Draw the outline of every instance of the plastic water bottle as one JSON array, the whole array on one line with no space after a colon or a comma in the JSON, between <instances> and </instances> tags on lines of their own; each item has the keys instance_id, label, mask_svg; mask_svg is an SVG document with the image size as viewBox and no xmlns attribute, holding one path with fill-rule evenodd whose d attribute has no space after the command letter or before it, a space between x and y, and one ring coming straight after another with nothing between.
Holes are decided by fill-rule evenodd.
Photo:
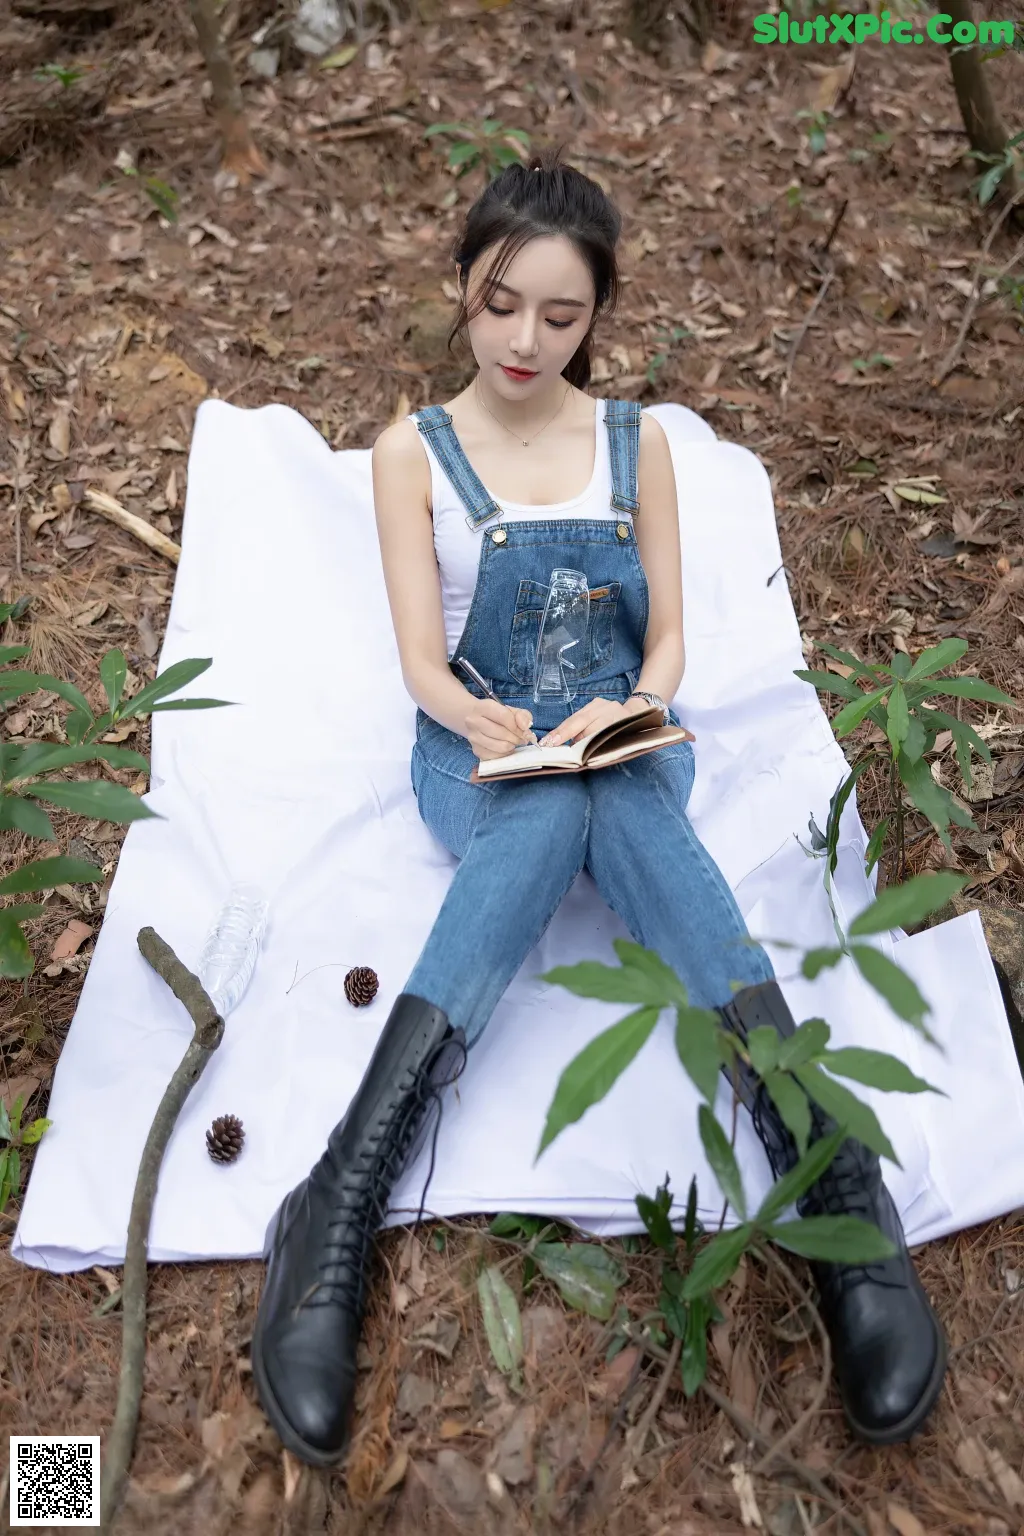
<instances>
[{"instance_id":1,"label":"plastic water bottle","mask_svg":"<svg viewBox=\"0 0 1024 1536\"><path fill-rule=\"evenodd\" d=\"M265 929L268 904L259 887L249 883L241 883L233 886L207 938L199 962L198 977L220 1015L225 1018L238 1003L249 985Z\"/></svg>"}]
</instances>

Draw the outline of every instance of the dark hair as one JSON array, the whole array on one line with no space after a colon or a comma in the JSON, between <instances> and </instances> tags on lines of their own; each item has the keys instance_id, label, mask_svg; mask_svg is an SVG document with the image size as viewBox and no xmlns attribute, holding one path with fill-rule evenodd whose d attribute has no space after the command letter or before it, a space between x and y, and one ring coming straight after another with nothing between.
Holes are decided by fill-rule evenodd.
<instances>
[{"instance_id":1,"label":"dark hair","mask_svg":"<svg viewBox=\"0 0 1024 1536\"><path fill-rule=\"evenodd\" d=\"M456 335L466 341L465 326L489 302L515 254L529 241L540 236L563 236L571 242L590 269L595 287L595 309L586 335L561 375L577 388L586 388L591 378L591 352L594 327L599 314L611 315L617 304L620 280L615 250L623 219L613 203L597 183L561 160L561 146L534 154L527 163L520 162L506 167L474 202L452 249L452 256L462 267L459 307L447 339L449 352ZM482 286L477 309L470 313L466 303L470 270L481 252L498 242L499 246Z\"/></svg>"}]
</instances>

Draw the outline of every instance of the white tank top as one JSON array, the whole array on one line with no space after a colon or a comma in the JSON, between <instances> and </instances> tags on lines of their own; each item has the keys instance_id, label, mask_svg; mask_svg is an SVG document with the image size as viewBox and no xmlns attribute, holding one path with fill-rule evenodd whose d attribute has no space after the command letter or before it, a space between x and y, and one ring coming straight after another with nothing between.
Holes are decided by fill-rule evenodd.
<instances>
[{"instance_id":1,"label":"white tank top","mask_svg":"<svg viewBox=\"0 0 1024 1536\"><path fill-rule=\"evenodd\" d=\"M596 397L596 455L590 484L577 496L567 501L544 505L515 502L496 496L491 487L484 487L502 509L504 516L499 520L496 516L480 528L471 529L466 521L467 511L424 435L419 433L430 463L434 545L439 573L449 662L453 658L465 627L478 573L481 542L501 522L566 516L632 522L632 514L615 511L610 505L612 485L608 434L605 428L605 398Z\"/></svg>"}]
</instances>

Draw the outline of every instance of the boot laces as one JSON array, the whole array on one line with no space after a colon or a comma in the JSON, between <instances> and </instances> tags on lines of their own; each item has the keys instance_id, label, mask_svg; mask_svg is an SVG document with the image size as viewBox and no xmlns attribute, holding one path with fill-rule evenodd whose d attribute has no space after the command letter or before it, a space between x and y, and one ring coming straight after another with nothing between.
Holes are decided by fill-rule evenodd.
<instances>
[{"instance_id":1,"label":"boot laces","mask_svg":"<svg viewBox=\"0 0 1024 1536\"><path fill-rule=\"evenodd\" d=\"M401 1173L414 1139L431 1104L438 1108L432 1136L430 1161L416 1222L421 1220L435 1165L437 1140L444 1108L443 1091L459 1077L468 1057L464 1038L458 1035L446 1039L428 1062L409 1069L398 1115L389 1123L385 1122L367 1137L370 1149L360 1157L361 1166L355 1173L357 1200L327 1223L327 1235L317 1267L320 1274L334 1270L335 1276L319 1280L299 1305L314 1303L339 1303L356 1313L362 1309L367 1275L367 1260L376 1227L384 1221L391 1187ZM444 1049L454 1045L460 1054L452 1072L436 1083L429 1072Z\"/></svg>"}]
</instances>

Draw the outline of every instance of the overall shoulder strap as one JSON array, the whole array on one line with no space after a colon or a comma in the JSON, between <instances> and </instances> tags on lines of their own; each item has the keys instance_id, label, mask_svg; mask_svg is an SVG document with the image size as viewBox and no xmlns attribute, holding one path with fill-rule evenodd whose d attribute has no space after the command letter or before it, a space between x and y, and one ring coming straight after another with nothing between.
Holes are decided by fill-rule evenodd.
<instances>
[{"instance_id":1,"label":"overall shoulder strap","mask_svg":"<svg viewBox=\"0 0 1024 1536\"><path fill-rule=\"evenodd\" d=\"M638 487L639 439L642 408L637 400L607 399L605 405L605 421L608 434L611 468L612 488L610 506L616 512L633 514L634 518L639 513Z\"/></svg>"},{"instance_id":2,"label":"overall shoulder strap","mask_svg":"<svg viewBox=\"0 0 1024 1536\"><path fill-rule=\"evenodd\" d=\"M442 405L430 405L412 415L418 430L429 444L444 472L467 511L466 522L473 531L503 510L489 495L462 451L449 414Z\"/></svg>"}]
</instances>

